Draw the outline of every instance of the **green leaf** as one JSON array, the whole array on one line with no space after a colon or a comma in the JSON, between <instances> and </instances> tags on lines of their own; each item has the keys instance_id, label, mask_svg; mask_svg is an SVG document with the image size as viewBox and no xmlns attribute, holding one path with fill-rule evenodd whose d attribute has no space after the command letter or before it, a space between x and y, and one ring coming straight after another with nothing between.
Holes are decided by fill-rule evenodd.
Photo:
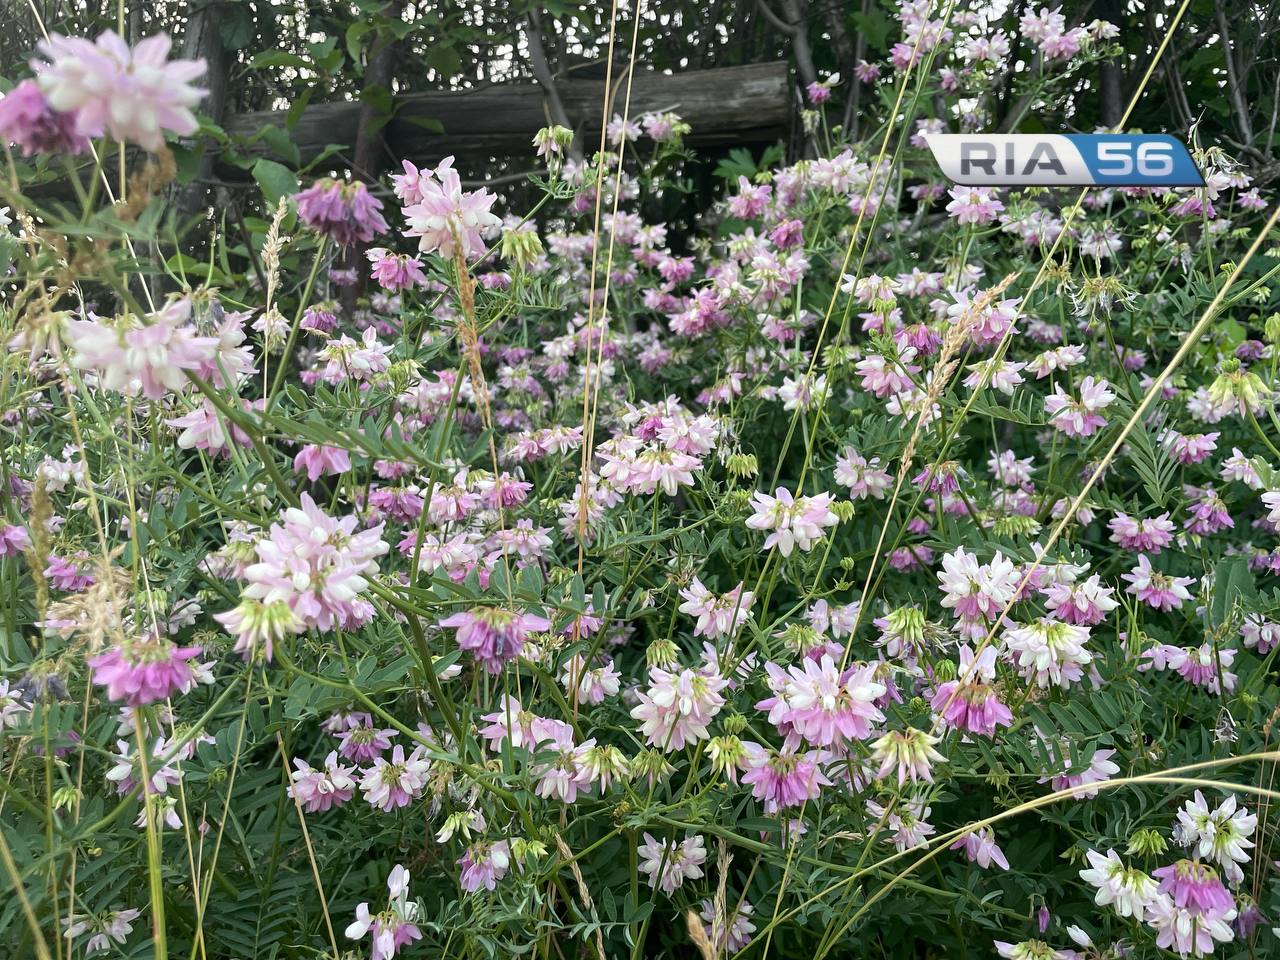
<instances>
[{"instance_id":1,"label":"green leaf","mask_svg":"<svg viewBox=\"0 0 1280 960\"><path fill-rule=\"evenodd\" d=\"M347 52L351 60L357 64L362 62L363 39L367 34L375 29L374 23L367 21L355 21L347 29L345 35L345 41Z\"/></svg>"},{"instance_id":2,"label":"green leaf","mask_svg":"<svg viewBox=\"0 0 1280 960\"><path fill-rule=\"evenodd\" d=\"M290 169L279 163L265 158L259 158L252 167L252 176L259 185L268 201L272 204L278 203L280 198L297 192L299 188L297 176Z\"/></svg>"},{"instance_id":3,"label":"green leaf","mask_svg":"<svg viewBox=\"0 0 1280 960\"><path fill-rule=\"evenodd\" d=\"M1216 565L1214 572L1214 586L1210 609L1210 622L1216 628L1226 623L1236 602L1249 603L1257 600L1257 590L1246 557L1237 555L1225 558Z\"/></svg>"},{"instance_id":4,"label":"green leaf","mask_svg":"<svg viewBox=\"0 0 1280 960\"><path fill-rule=\"evenodd\" d=\"M296 167L300 162L300 155L297 145L293 143L286 129L275 125L267 125L261 129L258 136L278 155Z\"/></svg>"},{"instance_id":5,"label":"green leaf","mask_svg":"<svg viewBox=\"0 0 1280 960\"><path fill-rule=\"evenodd\" d=\"M290 131L295 129L306 107L309 103L315 91L315 85L309 85L302 92L291 104L287 112L285 126Z\"/></svg>"},{"instance_id":6,"label":"green leaf","mask_svg":"<svg viewBox=\"0 0 1280 960\"><path fill-rule=\"evenodd\" d=\"M444 78L452 77L460 70L462 61L457 51L453 46L442 44L431 48L425 58L426 65Z\"/></svg>"},{"instance_id":7,"label":"green leaf","mask_svg":"<svg viewBox=\"0 0 1280 960\"><path fill-rule=\"evenodd\" d=\"M312 64L303 57L284 51L277 50L259 54L253 57L248 66L248 70L254 70L285 66L297 69L309 68Z\"/></svg>"}]
</instances>

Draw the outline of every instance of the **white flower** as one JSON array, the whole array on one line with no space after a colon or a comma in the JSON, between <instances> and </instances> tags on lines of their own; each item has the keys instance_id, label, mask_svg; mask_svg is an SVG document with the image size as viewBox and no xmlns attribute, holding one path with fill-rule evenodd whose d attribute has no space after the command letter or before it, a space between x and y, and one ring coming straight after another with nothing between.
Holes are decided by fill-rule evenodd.
<instances>
[{"instance_id":1,"label":"white flower","mask_svg":"<svg viewBox=\"0 0 1280 960\"><path fill-rule=\"evenodd\" d=\"M1026 680L1033 680L1041 689L1056 685L1064 689L1083 677L1083 666L1092 662L1093 655L1083 647L1089 640L1089 628L1046 618L1041 618L1034 622L1008 630L1004 636L1007 649L1016 656L1017 664Z\"/></svg>"},{"instance_id":2,"label":"white flower","mask_svg":"<svg viewBox=\"0 0 1280 960\"><path fill-rule=\"evenodd\" d=\"M1105 856L1091 849L1085 853L1092 868L1079 871L1080 878L1096 888L1095 903L1101 906L1111 904L1121 917L1142 917L1147 906L1157 897L1158 885L1155 880L1140 870L1126 867L1114 850L1109 850Z\"/></svg>"},{"instance_id":3,"label":"white flower","mask_svg":"<svg viewBox=\"0 0 1280 960\"><path fill-rule=\"evenodd\" d=\"M1178 821L1173 830L1174 839L1183 846L1194 847L1200 856L1217 862L1230 882L1235 885L1243 881L1243 872L1238 864L1248 862L1250 857L1246 851L1256 845L1249 838L1257 827L1257 817L1238 805L1234 795L1230 795L1211 813L1201 792L1196 790L1193 799L1186 802L1178 814Z\"/></svg>"}]
</instances>

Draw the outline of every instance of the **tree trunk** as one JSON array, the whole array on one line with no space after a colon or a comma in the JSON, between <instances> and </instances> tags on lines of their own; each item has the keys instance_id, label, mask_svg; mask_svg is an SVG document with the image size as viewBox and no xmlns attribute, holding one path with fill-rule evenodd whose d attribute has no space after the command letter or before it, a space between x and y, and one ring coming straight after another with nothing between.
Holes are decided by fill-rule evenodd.
<instances>
[{"instance_id":1,"label":"tree trunk","mask_svg":"<svg viewBox=\"0 0 1280 960\"><path fill-rule=\"evenodd\" d=\"M535 5L529 12L526 22L526 35L529 51L530 68L539 85L543 88L547 109L552 123L573 130L573 123L567 112L557 89L556 81L551 70L545 51L541 14ZM575 130L575 137L570 148L570 154L575 160L583 159L583 150Z\"/></svg>"},{"instance_id":2,"label":"tree trunk","mask_svg":"<svg viewBox=\"0 0 1280 960\"><path fill-rule=\"evenodd\" d=\"M363 78L362 91L353 156L353 175L369 183L376 182L388 159L387 146L384 134L386 125L377 105L372 101L371 92L379 90L390 91L395 54L395 45L392 35L379 30L373 45L369 48ZM344 266L355 271L356 282L342 288L341 300L345 312L350 316L358 299L365 291L368 276L365 253L370 244L356 243L345 251ZM381 11L382 16L392 20L399 17L403 0L391 0Z\"/></svg>"},{"instance_id":3,"label":"tree trunk","mask_svg":"<svg viewBox=\"0 0 1280 960\"><path fill-rule=\"evenodd\" d=\"M390 153L419 163L449 156L531 156L531 137L546 124L543 87L536 84L500 84L478 90L405 94L395 98L395 118L382 130ZM669 75L638 72L633 80L632 113L637 116L648 111L675 110L694 128L685 141L694 146L769 142L784 135L791 112L786 63L766 63ZM355 143L362 105L353 101L313 104L304 109L290 135L306 164L331 143ZM604 80L567 77L557 81L556 87L568 116L584 137L599 136ZM284 112L256 112L229 117L225 124L227 132L251 136L267 124L284 125ZM227 179L244 180L247 172L227 164L216 172ZM431 119L444 127L438 134L413 121ZM248 148L264 153L270 149L259 141Z\"/></svg>"},{"instance_id":4,"label":"tree trunk","mask_svg":"<svg viewBox=\"0 0 1280 960\"><path fill-rule=\"evenodd\" d=\"M208 0L190 8L182 55L186 59L205 58L207 69L203 82L208 91L200 110L216 124L222 124L226 114L231 58L223 45L219 29L220 11L226 5L220 0ZM177 215L180 229L207 209L207 183L213 173L214 153L206 148L198 158L195 179L183 188L177 200Z\"/></svg>"}]
</instances>

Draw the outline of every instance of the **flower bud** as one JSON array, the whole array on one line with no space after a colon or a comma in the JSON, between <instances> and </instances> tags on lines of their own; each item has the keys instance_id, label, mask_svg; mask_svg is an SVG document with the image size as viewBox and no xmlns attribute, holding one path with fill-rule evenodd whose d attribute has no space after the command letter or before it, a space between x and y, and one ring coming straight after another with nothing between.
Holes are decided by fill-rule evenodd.
<instances>
[{"instance_id":1,"label":"flower bud","mask_svg":"<svg viewBox=\"0 0 1280 960\"><path fill-rule=\"evenodd\" d=\"M1126 850L1126 855L1157 856L1163 854L1167 846L1163 836L1158 830L1151 828L1143 828L1134 832L1130 837Z\"/></svg>"},{"instance_id":2,"label":"flower bud","mask_svg":"<svg viewBox=\"0 0 1280 960\"><path fill-rule=\"evenodd\" d=\"M653 641L646 650L646 661L652 667L665 668L675 665L678 660L678 649L673 641L665 638Z\"/></svg>"},{"instance_id":3,"label":"flower bud","mask_svg":"<svg viewBox=\"0 0 1280 960\"><path fill-rule=\"evenodd\" d=\"M758 461L754 454L737 453L730 456L726 462L726 468L730 476L741 479L755 478L758 474Z\"/></svg>"}]
</instances>

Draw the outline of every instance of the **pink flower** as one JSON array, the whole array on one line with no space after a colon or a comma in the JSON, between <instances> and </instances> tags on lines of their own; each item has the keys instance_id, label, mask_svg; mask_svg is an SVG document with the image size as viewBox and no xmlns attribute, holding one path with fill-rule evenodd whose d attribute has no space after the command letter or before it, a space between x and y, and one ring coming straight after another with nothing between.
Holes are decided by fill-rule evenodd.
<instances>
[{"instance_id":1,"label":"pink flower","mask_svg":"<svg viewBox=\"0 0 1280 960\"><path fill-rule=\"evenodd\" d=\"M1115 400L1115 395L1110 392L1108 382L1104 379L1096 379L1087 375L1081 382L1079 399L1072 398L1063 391L1060 384L1055 384L1055 393L1045 399L1045 411L1050 414L1049 423L1069 437L1087 438L1105 424L1106 420L1098 411L1107 407Z\"/></svg>"},{"instance_id":2,"label":"pink flower","mask_svg":"<svg viewBox=\"0 0 1280 960\"><path fill-rule=\"evenodd\" d=\"M336 751L332 751L326 756L323 768L314 769L301 758L295 758L293 762L297 769L292 775L292 785L288 790L289 796L297 799L307 813L326 811L347 801L352 797L356 784L351 775L356 769L339 764Z\"/></svg>"},{"instance_id":3,"label":"pink flower","mask_svg":"<svg viewBox=\"0 0 1280 960\"><path fill-rule=\"evenodd\" d=\"M397 864L389 874L387 883L389 894L387 908L376 915L371 915L367 902L360 903L356 910L356 920L346 928L345 933L349 939L360 939L372 931L372 945L371 960L390 960L406 945L421 938L422 934L416 924L419 913L419 905L408 900L410 873L401 865Z\"/></svg>"},{"instance_id":4,"label":"pink flower","mask_svg":"<svg viewBox=\"0 0 1280 960\"><path fill-rule=\"evenodd\" d=\"M460 245L462 254L468 260L486 253L484 235L500 229L502 220L489 210L497 198L483 189L464 193L457 171L453 167L453 157L446 157L434 171L417 179L416 188L417 198L402 209L409 228L404 231L405 236L418 238L420 250L425 253L440 252L446 259L454 256L456 246Z\"/></svg>"},{"instance_id":5,"label":"pink flower","mask_svg":"<svg viewBox=\"0 0 1280 960\"><path fill-rule=\"evenodd\" d=\"M643 835L644 842L639 848L639 872L647 876L649 885L670 895L688 879L696 879L703 876L702 866L707 858L703 839L699 834L689 837L679 843L665 840L659 841L646 831Z\"/></svg>"},{"instance_id":6,"label":"pink flower","mask_svg":"<svg viewBox=\"0 0 1280 960\"><path fill-rule=\"evenodd\" d=\"M390 762L382 755L374 759L372 768L364 772L359 784L365 798L370 804L384 812L409 805L421 792L426 784L431 765L425 757L422 746L418 746L406 757L403 746L398 744L393 747Z\"/></svg>"},{"instance_id":7,"label":"pink flower","mask_svg":"<svg viewBox=\"0 0 1280 960\"><path fill-rule=\"evenodd\" d=\"M1042 589L1049 615L1070 624L1092 626L1102 622L1108 613L1120 605L1114 598L1114 589L1102 584L1098 575L1094 574L1082 583L1055 582Z\"/></svg>"},{"instance_id":8,"label":"pink flower","mask_svg":"<svg viewBox=\"0 0 1280 960\"><path fill-rule=\"evenodd\" d=\"M940 740L924 731L909 727L904 730L893 730L883 736L872 744L872 760L881 762L875 777L881 780L891 772L896 772L898 784L902 787L908 779L914 783L918 781L933 782L931 771L932 763L946 759L933 748Z\"/></svg>"},{"instance_id":9,"label":"pink flower","mask_svg":"<svg viewBox=\"0 0 1280 960\"><path fill-rule=\"evenodd\" d=\"M49 555L49 561L44 573L52 582L55 589L66 591L82 591L94 583L96 579L92 572L92 566L86 562L86 558L83 554L78 558L79 562L54 555Z\"/></svg>"},{"instance_id":10,"label":"pink flower","mask_svg":"<svg viewBox=\"0 0 1280 960\"><path fill-rule=\"evenodd\" d=\"M187 137L199 127L192 111L206 91L189 84L206 71L204 60L167 60L171 44L168 35L160 34L143 39L133 49L113 31L106 31L94 41L55 34L40 43L39 50L49 61L33 61L37 81L50 109L74 116L75 134L81 137L95 137L107 134L120 142L131 141L154 153L163 147L165 131Z\"/></svg>"},{"instance_id":11,"label":"pink flower","mask_svg":"<svg viewBox=\"0 0 1280 960\"><path fill-rule=\"evenodd\" d=\"M994 832L987 827L964 835L948 848L954 850L963 850L970 862L976 863L985 870L993 863L1005 870L1010 870L1010 864L995 839Z\"/></svg>"},{"instance_id":12,"label":"pink flower","mask_svg":"<svg viewBox=\"0 0 1280 960\"><path fill-rule=\"evenodd\" d=\"M32 544L30 535L25 526L13 524L0 526L0 557L16 556L31 548Z\"/></svg>"},{"instance_id":13,"label":"pink flower","mask_svg":"<svg viewBox=\"0 0 1280 960\"><path fill-rule=\"evenodd\" d=\"M427 284L427 278L418 259L404 254L397 254L383 248L371 248L365 254L371 262L371 275L384 289L395 292Z\"/></svg>"},{"instance_id":14,"label":"pink flower","mask_svg":"<svg viewBox=\"0 0 1280 960\"><path fill-rule=\"evenodd\" d=\"M687 668L678 673L672 673L655 667L651 670L648 690L636 690L637 704L629 715L642 722L641 731L650 745L668 752L682 749L685 745L708 737L708 725L726 702L720 693L729 682L713 670L696 671Z\"/></svg>"},{"instance_id":15,"label":"pink flower","mask_svg":"<svg viewBox=\"0 0 1280 960\"><path fill-rule=\"evenodd\" d=\"M365 183L358 181L345 183L329 178L323 178L314 182L309 188L294 195L300 219L319 234L343 246L369 242L375 236L386 231L388 226L380 212L383 206L381 201L369 193Z\"/></svg>"},{"instance_id":16,"label":"pink flower","mask_svg":"<svg viewBox=\"0 0 1280 960\"><path fill-rule=\"evenodd\" d=\"M772 189L768 184L758 185L754 184L744 176L738 176L738 193L728 200L729 213L733 217L746 220L759 219L767 208Z\"/></svg>"},{"instance_id":17,"label":"pink flower","mask_svg":"<svg viewBox=\"0 0 1280 960\"><path fill-rule=\"evenodd\" d=\"M1074 799L1089 799L1098 795L1098 789L1090 789L1092 784L1104 782L1120 772L1120 767L1111 760L1117 751L1110 749L1101 749L1095 750L1086 769L1077 773L1072 773L1069 752L1065 747L1061 750L1065 772L1050 779L1051 788L1056 791L1074 788L1072 795ZM1040 783L1046 782L1041 778Z\"/></svg>"},{"instance_id":18,"label":"pink flower","mask_svg":"<svg viewBox=\"0 0 1280 960\"><path fill-rule=\"evenodd\" d=\"M1011 626L1004 634L1005 647L1016 663L1024 679L1042 688L1057 686L1064 689L1084 678L1084 667L1092 662L1093 654L1084 648L1089 639L1089 628L1043 617L1030 623Z\"/></svg>"},{"instance_id":19,"label":"pink flower","mask_svg":"<svg viewBox=\"0 0 1280 960\"><path fill-rule=\"evenodd\" d=\"M874 83L879 79L881 72L880 67L876 64L870 63L864 60L859 60L854 69L855 76L861 83L868 84Z\"/></svg>"},{"instance_id":20,"label":"pink flower","mask_svg":"<svg viewBox=\"0 0 1280 960\"><path fill-rule=\"evenodd\" d=\"M826 492L811 496L793 496L786 488L778 487L773 497L758 491L753 494L751 503L755 511L746 521L748 528L771 531L762 548L768 550L776 545L783 557L788 557L795 547L807 553L823 536L823 528L838 525L839 519L831 509L834 498Z\"/></svg>"},{"instance_id":21,"label":"pink flower","mask_svg":"<svg viewBox=\"0 0 1280 960\"><path fill-rule=\"evenodd\" d=\"M954 615L963 621L975 621L996 618L1013 597L1020 581L1014 564L997 551L989 564L980 564L975 556L959 546L955 552L944 555L942 559L943 570L936 575L944 595L940 605L952 610Z\"/></svg>"},{"instance_id":22,"label":"pink flower","mask_svg":"<svg viewBox=\"0 0 1280 960\"><path fill-rule=\"evenodd\" d=\"M104 387L132 397L140 392L150 400L161 400L167 393L178 391L188 383L184 371L195 370L213 356L218 341L209 337L197 336L194 327L184 325L190 315L190 300L182 298L171 300L144 325L134 323L133 318L127 318L118 325L110 325L97 319L67 321L67 335L73 350L72 363L79 369L96 371Z\"/></svg>"},{"instance_id":23,"label":"pink flower","mask_svg":"<svg viewBox=\"0 0 1280 960\"><path fill-rule=\"evenodd\" d=\"M1157 517L1148 519L1143 518L1135 519L1123 513L1119 513L1107 524L1112 533L1110 539L1127 550L1142 553L1158 554L1172 543L1175 526L1167 512Z\"/></svg>"},{"instance_id":24,"label":"pink flower","mask_svg":"<svg viewBox=\"0 0 1280 960\"><path fill-rule=\"evenodd\" d=\"M751 591L744 591L745 583L740 583L724 595L715 595L695 576L690 586L679 591L680 596L686 601L679 606L680 612L698 617L693 636L705 636L712 639L734 634L749 618L754 596Z\"/></svg>"},{"instance_id":25,"label":"pink flower","mask_svg":"<svg viewBox=\"0 0 1280 960\"><path fill-rule=\"evenodd\" d=\"M475 892L482 887L490 891L494 890L498 881L506 875L510 865L510 841L502 840L495 842L482 841L471 845L457 862L462 867L460 879L461 888L468 893Z\"/></svg>"},{"instance_id":26,"label":"pink flower","mask_svg":"<svg viewBox=\"0 0 1280 960\"><path fill-rule=\"evenodd\" d=\"M700 917L707 940L711 943L716 957L728 956L744 949L750 943L756 927L749 919L754 913L753 905L744 898L730 899L722 911L731 915L717 917L717 910L713 901L704 899L701 903Z\"/></svg>"},{"instance_id":27,"label":"pink flower","mask_svg":"<svg viewBox=\"0 0 1280 960\"><path fill-rule=\"evenodd\" d=\"M988 646L975 658L973 651L966 643L960 649L960 663L956 680L949 681L940 685L930 701L933 710L941 712L942 720L950 727L990 736L998 725L1011 725L1013 718L1008 708L999 699L991 685L995 678L996 651Z\"/></svg>"},{"instance_id":28,"label":"pink flower","mask_svg":"<svg viewBox=\"0 0 1280 960\"><path fill-rule=\"evenodd\" d=\"M357 517L334 518L326 515L305 492L298 507L284 510L281 523L271 525L268 535L254 545L259 560L244 571L249 583L242 595L268 605L282 600L304 626L326 631L338 626L353 627L367 622L373 615L372 605L360 595L368 585L365 575L376 570L375 558L386 552L389 546L381 539L383 524L356 533Z\"/></svg>"},{"instance_id":29,"label":"pink flower","mask_svg":"<svg viewBox=\"0 0 1280 960\"><path fill-rule=\"evenodd\" d=\"M273 657L273 644L288 636L302 632L305 627L286 602L279 600L266 604L252 598L244 597L236 608L212 616L229 632L237 638L233 649L249 662L257 651L261 651L266 661L270 662Z\"/></svg>"},{"instance_id":30,"label":"pink flower","mask_svg":"<svg viewBox=\"0 0 1280 960\"><path fill-rule=\"evenodd\" d=\"M1125 592L1133 595L1156 610L1171 610L1180 607L1184 601L1191 601L1191 594L1186 588L1195 581L1192 577L1174 577L1154 570L1148 557L1142 554L1137 565L1130 572L1122 574L1121 578L1130 584Z\"/></svg>"},{"instance_id":31,"label":"pink flower","mask_svg":"<svg viewBox=\"0 0 1280 960\"><path fill-rule=\"evenodd\" d=\"M133 930L133 921L137 919L142 911L130 908L122 910L113 910L104 915L81 915L69 913L63 922L66 926L65 936L69 941L92 930L96 931L85 943L83 955L87 957L97 952L110 950L113 945L123 945Z\"/></svg>"},{"instance_id":32,"label":"pink flower","mask_svg":"<svg viewBox=\"0 0 1280 960\"><path fill-rule=\"evenodd\" d=\"M1175 863L1152 871L1153 876L1159 879L1159 893L1171 895L1175 905L1197 913L1230 910L1235 906L1234 899L1212 867L1192 860L1182 859Z\"/></svg>"},{"instance_id":33,"label":"pink flower","mask_svg":"<svg viewBox=\"0 0 1280 960\"><path fill-rule=\"evenodd\" d=\"M1240 628L1240 634L1245 648L1256 650L1259 655L1266 656L1280 641L1280 624L1265 618L1259 613L1246 614Z\"/></svg>"},{"instance_id":34,"label":"pink flower","mask_svg":"<svg viewBox=\"0 0 1280 960\"><path fill-rule=\"evenodd\" d=\"M379 729L374 726L370 714L351 714L345 720L345 725L336 732L340 742L338 752L342 757L359 763L373 761L379 758L383 752L391 747L393 739L398 733L393 729Z\"/></svg>"},{"instance_id":35,"label":"pink flower","mask_svg":"<svg viewBox=\"0 0 1280 960\"><path fill-rule=\"evenodd\" d=\"M823 772L819 763L819 754L815 751L800 753L785 748L781 751L753 751L748 756L749 769L742 775L742 783L752 786L752 796L761 802L765 813L771 815L787 808L801 805L820 796L822 787L833 785Z\"/></svg>"},{"instance_id":36,"label":"pink flower","mask_svg":"<svg viewBox=\"0 0 1280 960\"><path fill-rule=\"evenodd\" d=\"M38 153L59 154L74 154L86 151L89 145L88 138L76 132L76 115L52 110L37 82L31 78L21 82L0 100L0 139L16 144L24 155L31 156Z\"/></svg>"},{"instance_id":37,"label":"pink flower","mask_svg":"<svg viewBox=\"0 0 1280 960\"><path fill-rule=\"evenodd\" d=\"M612 660L608 660L601 666L588 669L585 664L581 655L574 655L564 664L561 680L565 687L567 695L579 704L598 704L619 692L621 675L615 668Z\"/></svg>"},{"instance_id":38,"label":"pink flower","mask_svg":"<svg viewBox=\"0 0 1280 960\"><path fill-rule=\"evenodd\" d=\"M785 671L771 663L765 665L774 697L758 702L756 708L768 712L769 721L787 736L788 745L796 748L801 740L820 747L843 745L852 740L863 740L871 736L871 727L885 719L874 703L886 694L887 686L874 680L875 664L851 667L841 672L830 655L824 653L819 660L808 656Z\"/></svg>"},{"instance_id":39,"label":"pink flower","mask_svg":"<svg viewBox=\"0 0 1280 960\"><path fill-rule=\"evenodd\" d=\"M440 621L439 626L457 629L456 642L460 648L467 651L492 674L500 673L504 665L519 656L530 633L549 630L552 624L546 618L530 613L520 613L504 608L488 606L478 606L466 611L460 611Z\"/></svg>"},{"instance_id":40,"label":"pink flower","mask_svg":"<svg viewBox=\"0 0 1280 960\"><path fill-rule=\"evenodd\" d=\"M353 469L348 451L342 448L312 444L308 444L301 449L294 459L294 470L305 471L309 480L313 482L323 475L339 475Z\"/></svg>"},{"instance_id":41,"label":"pink flower","mask_svg":"<svg viewBox=\"0 0 1280 960\"><path fill-rule=\"evenodd\" d=\"M993 191L983 188L961 186L949 189L949 194L953 199L946 206L947 212L960 224L970 224L979 225L991 222L1004 208L1003 203L995 197Z\"/></svg>"},{"instance_id":42,"label":"pink flower","mask_svg":"<svg viewBox=\"0 0 1280 960\"><path fill-rule=\"evenodd\" d=\"M1236 526L1224 502L1211 487L1203 490L1198 498L1189 504L1188 509L1189 515L1183 526L1192 533L1199 535L1210 535L1225 529L1230 529Z\"/></svg>"},{"instance_id":43,"label":"pink flower","mask_svg":"<svg viewBox=\"0 0 1280 960\"><path fill-rule=\"evenodd\" d=\"M178 692L187 692L196 681L188 662L199 655L200 647L177 647L162 638L150 637L128 640L88 659L95 684L106 686L109 699L122 700L130 706L140 706L165 699Z\"/></svg>"},{"instance_id":44,"label":"pink flower","mask_svg":"<svg viewBox=\"0 0 1280 960\"><path fill-rule=\"evenodd\" d=\"M1184 957L1191 955L1198 957L1213 953L1215 942L1229 942L1235 937L1229 923L1237 916L1234 908L1204 912L1193 911L1183 907L1178 907L1168 895L1160 894L1147 906L1145 922L1156 931L1156 945L1162 949L1172 949Z\"/></svg>"},{"instance_id":45,"label":"pink flower","mask_svg":"<svg viewBox=\"0 0 1280 960\"><path fill-rule=\"evenodd\" d=\"M337 328L339 321L338 314L339 306L335 301L327 300L309 306L304 312L300 325L301 329L320 334L329 334Z\"/></svg>"}]
</instances>

